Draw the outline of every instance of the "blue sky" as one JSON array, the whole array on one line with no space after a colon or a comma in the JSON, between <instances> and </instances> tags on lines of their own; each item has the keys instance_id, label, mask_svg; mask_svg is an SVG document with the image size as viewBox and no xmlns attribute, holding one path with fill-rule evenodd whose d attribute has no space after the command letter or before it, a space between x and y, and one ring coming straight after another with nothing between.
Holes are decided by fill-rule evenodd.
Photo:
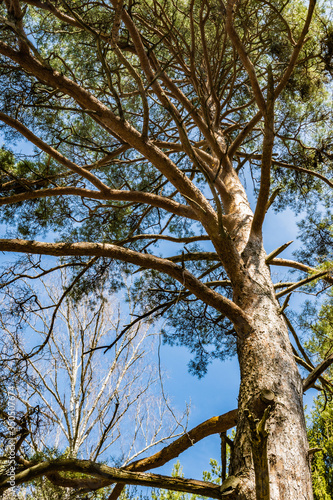
<instances>
[{"instance_id":1,"label":"blue sky","mask_svg":"<svg viewBox=\"0 0 333 500\"><path fill-rule=\"evenodd\" d=\"M240 377L237 359L229 360L224 362L216 361L209 366L207 375L201 381L188 373L187 366L191 356L186 348L163 346L161 353L162 364L168 375L164 384L174 406L180 410L185 407L185 402L191 403L191 409L189 423L189 430L205 420L213 416L222 414L237 407L237 401ZM291 209L287 209L277 215L271 210L267 215L264 228L264 240L266 252L269 253L288 241L295 240L281 255L285 258L293 258L292 252L298 248L299 244L296 240L298 232L297 221L302 217L296 218ZM179 457L185 477L201 479L203 470L209 470L209 459L214 458L219 460L220 454L220 436L211 436L194 445ZM294 293L290 301L290 308L297 309L305 300L305 295L298 293ZM272 266L271 271L274 281L279 281L287 273L287 269ZM304 396L304 402L307 406L309 414L313 399L317 394L316 389L310 389ZM159 473L170 474L173 463L158 469Z\"/></svg>"},{"instance_id":2,"label":"blue sky","mask_svg":"<svg viewBox=\"0 0 333 500\"><path fill-rule=\"evenodd\" d=\"M236 358L224 362L216 361L210 365L206 376L200 380L188 373L188 362L192 357L186 348L162 346L161 351L161 359L163 371L167 373L164 383L165 392L170 396L172 406L180 411L184 409L187 402L191 407L189 422L189 430L210 417L224 413L237 407L237 399L239 387L239 370ZM286 258L292 258L292 254L298 247L297 236L298 232L297 219L291 209L287 209L277 215L271 209L267 216L264 227L264 241L266 252L269 253L287 241L294 240L293 244L285 250L282 256ZM185 477L201 478L202 471L209 469L209 458L220 459L220 436L212 436L203 440L185 452L179 457ZM299 308L306 298L303 294L294 293L290 302L291 308ZM287 269L272 267L271 270L274 281L283 280L287 273ZM310 407L316 390L309 390L304 397L304 402ZM31 147L25 143L18 143L15 147L15 151L32 152ZM170 474L174 461L158 470L160 473ZM253 208L254 200L251 194L251 189L247 189L250 193L250 202ZM0 261L9 260L9 256L0 257ZM174 250L175 245L170 245L170 256ZM252 181L248 178L248 188ZM49 235L47 240L51 240L53 236ZM166 244L162 250L166 251Z\"/></svg>"}]
</instances>

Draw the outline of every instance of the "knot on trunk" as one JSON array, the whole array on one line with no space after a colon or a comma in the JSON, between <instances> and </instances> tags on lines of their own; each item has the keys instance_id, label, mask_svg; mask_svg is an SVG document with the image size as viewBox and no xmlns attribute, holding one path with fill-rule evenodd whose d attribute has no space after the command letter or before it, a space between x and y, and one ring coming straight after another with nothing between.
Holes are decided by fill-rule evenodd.
<instances>
[{"instance_id":1,"label":"knot on trunk","mask_svg":"<svg viewBox=\"0 0 333 500\"><path fill-rule=\"evenodd\" d=\"M226 499L231 500L236 497L238 491L241 484L241 478L234 476L229 476L222 484L220 489L221 493L221 497Z\"/></svg>"}]
</instances>

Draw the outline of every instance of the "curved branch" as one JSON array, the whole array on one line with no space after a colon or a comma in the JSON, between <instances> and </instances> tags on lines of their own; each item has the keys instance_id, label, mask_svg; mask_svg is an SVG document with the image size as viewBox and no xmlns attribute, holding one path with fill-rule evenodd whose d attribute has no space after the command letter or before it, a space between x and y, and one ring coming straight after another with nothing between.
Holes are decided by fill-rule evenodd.
<instances>
[{"instance_id":1,"label":"curved branch","mask_svg":"<svg viewBox=\"0 0 333 500\"><path fill-rule=\"evenodd\" d=\"M109 188L102 182L93 174L81 167L77 165L65 157L60 153L52 147L47 144L30 131L27 127L17 120L12 118L4 113L0 112L0 120L4 122L7 125L16 130L28 140L33 144L60 163L68 168L72 171L80 175L91 183L100 190L103 191Z\"/></svg>"},{"instance_id":2,"label":"curved branch","mask_svg":"<svg viewBox=\"0 0 333 500\"><path fill-rule=\"evenodd\" d=\"M322 174L319 173L313 170L308 169L303 167L297 166L279 160L272 157L272 164L278 167L290 169L308 174L316 177L324 182L332 188L333 188L333 182ZM262 154L254 154L237 151L236 156L241 157L257 160L262 160Z\"/></svg>"},{"instance_id":3,"label":"curved branch","mask_svg":"<svg viewBox=\"0 0 333 500\"><path fill-rule=\"evenodd\" d=\"M17 203L29 200L57 196L79 196L83 198L87 198L97 200L124 201L147 204L163 209L169 212L196 220L199 220L191 207L178 203L165 197L146 192L136 191L127 191L112 189L106 187L103 192L74 187L59 187L27 192L0 198L0 206L4 205Z\"/></svg>"},{"instance_id":4,"label":"curved branch","mask_svg":"<svg viewBox=\"0 0 333 500\"><path fill-rule=\"evenodd\" d=\"M278 167L290 169L308 174L314 176L318 178L324 182L332 188L333 188L333 182L329 179L323 175L315 171L310 170L302 167L296 166L283 162L276 160L273 159L272 163Z\"/></svg>"},{"instance_id":5,"label":"curved branch","mask_svg":"<svg viewBox=\"0 0 333 500\"><path fill-rule=\"evenodd\" d=\"M202 439L210 435L225 432L237 424L237 418L238 410L236 409L217 417L213 417L200 424L160 451L149 457L139 460L128 465L125 468L129 470L138 471L144 471L162 466L177 457L186 450ZM123 485L117 484L108 499L109 500L117 500L123 489Z\"/></svg>"},{"instance_id":6,"label":"curved branch","mask_svg":"<svg viewBox=\"0 0 333 500\"><path fill-rule=\"evenodd\" d=\"M137 130L127 122L124 122L118 117L106 106L88 91L69 78L55 70L45 66L31 55L22 54L14 50L4 42L0 41L0 54L18 63L23 69L51 87L60 91L73 98L82 108L87 110L93 119L110 133L124 142L129 144L147 158L179 191L183 195L187 196L193 205L193 209L202 215L202 211L210 214L215 219L216 215L211 205L202 193L168 156L150 142L145 140ZM93 175L70 162L70 169L77 172L84 177L91 174L91 180L93 184ZM30 137L25 136L34 143L34 138L32 133L26 129ZM99 182L98 188L103 190L104 184L96 178L95 182ZM15 120L4 115L6 119L11 121L15 129ZM25 127L20 123L23 132Z\"/></svg>"},{"instance_id":7,"label":"curved branch","mask_svg":"<svg viewBox=\"0 0 333 500\"><path fill-rule=\"evenodd\" d=\"M71 472L85 474L105 480L121 482L128 484L160 488L164 488L175 491L182 491L218 499L220 498L220 486L213 483L182 478L176 478L149 473L135 472L118 469L86 460L70 459L62 459L64 460L46 461L28 468L21 472L15 474L15 484L18 485L44 475L56 472L62 472L66 473ZM7 476L2 476L2 480L0 480L0 491L3 491L11 487Z\"/></svg>"},{"instance_id":8,"label":"curved branch","mask_svg":"<svg viewBox=\"0 0 333 500\"><path fill-rule=\"evenodd\" d=\"M74 243L51 243L13 239L0 239L0 251L4 251L44 255L63 256L101 256L126 262L148 269L153 269L165 273L175 279L179 282L198 298L208 305L214 308L223 314L232 321L239 336L242 337L252 331L252 321L243 310L232 301L221 295L208 287L188 271L170 261L148 254L144 254L115 245L103 243L92 243L88 242Z\"/></svg>"},{"instance_id":9,"label":"curved branch","mask_svg":"<svg viewBox=\"0 0 333 500\"><path fill-rule=\"evenodd\" d=\"M199 441L208 436L226 431L237 425L237 420L238 410L235 409L217 417L213 417L200 424L157 453L149 457L141 459L126 466L126 470L140 471L160 467L178 456L187 449Z\"/></svg>"}]
</instances>

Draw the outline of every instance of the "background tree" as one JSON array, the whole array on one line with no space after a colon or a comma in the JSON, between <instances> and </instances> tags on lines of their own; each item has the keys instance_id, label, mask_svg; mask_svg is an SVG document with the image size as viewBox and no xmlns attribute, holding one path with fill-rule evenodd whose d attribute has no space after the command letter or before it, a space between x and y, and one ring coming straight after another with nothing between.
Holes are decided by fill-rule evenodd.
<instances>
[{"instance_id":1,"label":"background tree","mask_svg":"<svg viewBox=\"0 0 333 500\"><path fill-rule=\"evenodd\" d=\"M3 220L10 230L0 243L2 251L23 254L16 264L8 263L2 276L4 294L14 302L16 335L29 310L43 306L17 279L34 269L42 276L63 265L72 270L72 283L64 293L95 291L107 286L116 289L120 282L120 269L140 272L136 288L142 291L142 318L166 315L170 319L165 339L171 343L187 345L194 355L190 369L199 376L205 373L209 360L237 353L242 376L237 411L200 425L159 453L118 470L91 462L72 459L40 463L34 468L17 465L17 483L54 471L71 472L83 472L95 475L106 486L106 481L162 487L220 498L220 488L211 483L159 477L141 472L173 458L188 445L188 434L196 439L210 432L223 432L234 425L237 413L237 430L231 458L230 475L221 488L230 498L245 499L312 498L307 436L302 405L303 391L319 381L326 389L329 385L321 375L331 362L331 356L316 368L309 364L292 347L287 330L297 339L295 328L284 314L292 292L319 279L318 293L332 284L331 267L314 247L313 218L317 207L328 207L332 153L331 121L332 25L327 8L314 1L244 0L175 2L170 0L91 2L64 1L8 0L1 4L1 118L7 146L1 155ZM305 255L296 261L278 258L287 243L268 256L263 247L263 227L266 213L273 203L277 210L289 206L297 212L308 210L312 217L305 220L306 250L311 249L313 265ZM269 269L274 265L299 271L303 279L273 283ZM33 155L14 158L7 145L20 136L34 145ZM311 372L303 383L295 360ZM116 498L123 487L117 485L109 498ZM254 190L254 210L248 201ZM61 257L60 264L46 256ZM323 230L328 218L322 217Z\"/></svg>"},{"instance_id":2,"label":"background tree","mask_svg":"<svg viewBox=\"0 0 333 500\"><path fill-rule=\"evenodd\" d=\"M161 392L159 375L156 362L157 352L157 338L148 325L140 322L134 327L128 329L107 353L93 350L98 345L105 344L109 345L113 338L118 336L124 320L124 305L121 312L115 298L82 297L78 302L69 296L58 308L51 332L52 316L66 286L66 275L61 273L58 284L53 278L52 284L43 282L44 295L48 296L48 305L45 309L36 311L28 323L30 336L18 345L17 339L0 318L4 342L14 345L13 354L22 359L27 359L27 369L13 377L17 401L16 410L26 415L39 408L41 423L37 433L32 419L26 423L27 434L17 453L21 460L32 464L41 459L84 458L103 461L113 466L124 466L155 445L160 444L175 436L180 423L171 416L169 404ZM36 479L32 494L32 498L73 498L75 490L68 488L63 493L56 480L50 476L51 483ZM26 351L32 337L34 343L41 345L47 340L42 356L28 358ZM128 318L133 318L136 304L130 299ZM12 367L8 365L3 368L10 373Z\"/></svg>"},{"instance_id":3,"label":"background tree","mask_svg":"<svg viewBox=\"0 0 333 500\"><path fill-rule=\"evenodd\" d=\"M312 467L314 494L316 500L329 500L333 494L333 477L332 473L333 457L333 407L331 394L325 393L317 397L314 402L314 408L309 416L309 440L311 448L315 451L312 457ZM306 303L303 313L298 319L300 328L311 336L306 345L310 357L318 363L322 362L327 356L331 354L333 349L333 310L332 295L324 303L318 313L311 302ZM330 383L333 383L332 365L327 371L325 376Z\"/></svg>"}]
</instances>

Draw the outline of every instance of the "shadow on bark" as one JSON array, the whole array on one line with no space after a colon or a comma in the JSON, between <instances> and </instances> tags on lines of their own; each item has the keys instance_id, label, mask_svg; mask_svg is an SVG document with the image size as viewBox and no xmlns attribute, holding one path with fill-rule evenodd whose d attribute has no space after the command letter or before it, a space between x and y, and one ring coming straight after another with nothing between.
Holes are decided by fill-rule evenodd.
<instances>
[{"instance_id":1,"label":"shadow on bark","mask_svg":"<svg viewBox=\"0 0 333 500\"><path fill-rule=\"evenodd\" d=\"M268 463L267 447L268 433L265 426L274 405L275 394L272 391L264 389L257 398L252 399L250 406L251 410L247 408L244 412L249 423L250 429L250 438L255 477L256 500L270 500L269 470ZM221 497L231 500L237 499L241 489L242 479L236 476L230 476L222 483L221 490Z\"/></svg>"}]
</instances>

